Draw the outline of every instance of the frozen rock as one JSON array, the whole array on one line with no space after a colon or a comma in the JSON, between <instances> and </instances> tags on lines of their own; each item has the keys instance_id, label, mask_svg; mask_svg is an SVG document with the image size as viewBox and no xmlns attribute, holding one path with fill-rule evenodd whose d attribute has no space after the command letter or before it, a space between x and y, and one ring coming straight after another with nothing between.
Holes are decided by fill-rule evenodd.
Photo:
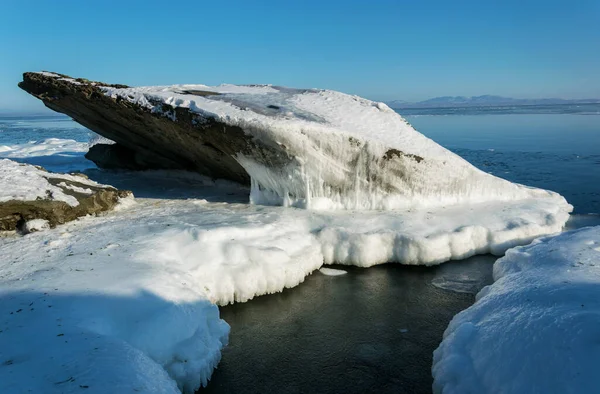
<instances>
[{"instance_id":1,"label":"frozen rock","mask_svg":"<svg viewBox=\"0 0 600 394\"><path fill-rule=\"evenodd\" d=\"M496 201L539 199L553 200L567 212L571 209L563 198L552 192L514 184L481 171L464 160L416 131L399 115L384 104L329 90L295 89L266 85L180 85L132 88L122 85L111 85L47 73L26 73L19 86L42 100L50 108L68 115L85 126L137 154L173 169L173 164L211 176L252 184L250 202L318 209L388 210L438 207Z\"/></svg>"},{"instance_id":2,"label":"frozen rock","mask_svg":"<svg viewBox=\"0 0 600 394\"><path fill-rule=\"evenodd\" d=\"M8 159L0 159L0 231L9 231L18 229L25 233L29 233L34 229L40 230L41 220L49 227L53 227L79 217L112 209L122 198L129 196L132 192L119 190L110 186L99 184L88 179L83 175L72 175L47 172L43 168L26 164L22 164Z\"/></svg>"}]
</instances>

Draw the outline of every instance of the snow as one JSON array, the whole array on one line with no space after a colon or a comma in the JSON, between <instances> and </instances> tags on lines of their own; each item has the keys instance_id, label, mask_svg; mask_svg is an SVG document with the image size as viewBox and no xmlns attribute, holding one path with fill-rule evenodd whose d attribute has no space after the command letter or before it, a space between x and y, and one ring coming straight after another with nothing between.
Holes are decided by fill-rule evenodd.
<instances>
[{"instance_id":1,"label":"snow","mask_svg":"<svg viewBox=\"0 0 600 394\"><path fill-rule=\"evenodd\" d=\"M25 223L21 231L25 234L28 234L33 232L46 230L50 228L49 223L47 220L41 219L34 219L26 222Z\"/></svg>"},{"instance_id":2,"label":"snow","mask_svg":"<svg viewBox=\"0 0 600 394\"><path fill-rule=\"evenodd\" d=\"M219 317L216 305L247 301L255 296L277 292L297 285L315 270L328 274L345 272L323 265L336 262L365 266L392 261L414 264L435 264L450 256L459 257L488 251L492 244L497 253L514 244L529 242L534 233L559 232L565 213L550 202L529 201L509 207L504 204L473 206L471 211L443 209L426 212L326 212L291 208L258 206L238 202L247 199L248 190L227 182L214 182L196 174L170 171L126 172L113 173L93 170L89 176L103 176L102 183L130 184L135 194L148 197L123 201L117 210L95 217L87 217L44 232L0 241L0 360L13 360L10 368L0 368L0 392L13 392L16 387L44 392L61 392L78 389L83 384L104 393L114 386L151 392L171 392L178 387L189 393L206 382L219 360L222 347L227 343L227 326ZM500 214L503 210L508 214L517 212L521 219L510 223ZM481 231L481 248L471 239L477 231ZM76 380L57 385L71 377ZM185 198L162 199L178 195ZM53 364L51 357L62 362Z\"/></svg>"},{"instance_id":3,"label":"snow","mask_svg":"<svg viewBox=\"0 0 600 394\"><path fill-rule=\"evenodd\" d=\"M173 116L170 107L187 108L205 119L214 119L226 124L239 127L256 142L257 146L277 151L284 162L274 165L264 158L263 151L238 152L234 157L252 178L251 203L289 206L325 210L347 209L376 210L422 209L498 201L516 201L532 199L549 200L559 204L567 211L571 209L562 198L555 193L514 184L480 171L461 158L416 131L400 116L384 104L333 91L312 89L296 89L273 86L195 85L163 86L131 88L100 87L106 95L125 99L164 116ZM216 94L194 95L194 91L211 92Z\"/></svg>"},{"instance_id":4,"label":"snow","mask_svg":"<svg viewBox=\"0 0 600 394\"><path fill-rule=\"evenodd\" d=\"M105 188L109 186L99 184L84 177L65 174L57 174L48 172L31 165L18 163L7 159L0 159L0 202L4 202L14 200L27 201L31 201L39 199L45 200L62 201L73 207L79 205L78 200L72 195L67 192L70 188L61 187L60 184L65 182L73 182L97 188Z\"/></svg>"},{"instance_id":5,"label":"snow","mask_svg":"<svg viewBox=\"0 0 600 394\"><path fill-rule=\"evenodd\" d=\"M61 75L55 73L43 71L38 73L40 74L49 77L57 78L61 78Z\"/></svg>"},{"instance_id":6,"label":"snow","mask_svg":"<svg viewBox=\"0 0 600 394\"><path fill-rule=\"evenodd\" d=\"M51 392L69 392L79 390L80 385L87 385L95 392L114 392L117 386L119 391L176 392L177 385L186 392L192 392L207 381L220 359L220 351L227 342L228 325L220 319L217 307L206 298L203 283L198 284L191 264L198 259L188 255L189 261L178 264L175 257L168 261L151 258L153 250L160 253L170 246L160 242L171 241L172 233L165 224L172 220L186 221L186 214L171 218L170 213L150 209L144 220L137 220L149 207L133 210L121 217L86 218L43 233L34 233L26 237L3 240L0 246L0 331L0 360L11 360L11 366L0 368L0 392L28 391ZM56 385L71 378L72 382ZM162 215L160 222L155 215ZM182 237L188 234L182 229Z\"/></svg>"},{"instance_id":7,"label":"snow","mask_svg":"<svg viewBox=\"0 0 600 394\"><path fill-rule=\"evenodd\" d=\"M88 188L84 188L73 185L66 184L65 182L61 182L56 186L62 187L60 188L71 190L77 193L90 195L94 192L92 190Z\"/></svg>"},{"instance_id":8,"label":"snow","mask_svg":"<svg viewBox=\"0 0 600 394\"><path fill-rule=\"evenodd\" d=\"M434 354L433 374L434 378L434 393L472 393L495 392L525 393L532 392L581 393L598 391L597 366L600 362L600 351L597 338L600 322L600 226L589 227L534 241L531 245L512 249L494 265L494 284L483 289L477 296L477 303L454 317L444 335L444 340Z\"/></svg>"}]
</instances>

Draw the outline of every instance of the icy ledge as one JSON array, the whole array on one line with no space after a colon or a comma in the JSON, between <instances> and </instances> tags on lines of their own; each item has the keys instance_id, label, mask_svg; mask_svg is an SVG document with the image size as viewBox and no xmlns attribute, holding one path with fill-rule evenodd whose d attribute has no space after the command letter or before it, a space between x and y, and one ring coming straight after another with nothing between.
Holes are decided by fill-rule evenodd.
<instances>
[{"instance_id":1,"label":"icy ledge","mask_svg":"<svg viewBox=\"0 0 600 394\"><path fill-rule=\"evenodd\" d=\"M419 133L399 115L384 104L333 91L316 89L297 89L267 85L180 85L131 88L123 85L108 85L53 73L26 73L19 86L42 100L50 108L65 113L92 130L117 143L107 149L127 148L145 159L157 161L153 165L190 169L215 178L225 178L251 184L250 201L256 204L278 205L327 210L393 210L424 209L491 202L556 198L554 193L511 183L479 170L461 158Z\"/></svg>"},{"instance_id":2,"label":"icy ledge","mask_svg":"<svg viewBox=\"0 0 600 394\"><path fill-rule=\"evenodd\" d=\"M480 171L461 158L419 133L399 115L384 104L333 91L313 89L295 89L273 86L235 86L177 85L133 88L99 87L108 97L123 99L161 115L171 117L175 108L186 109L198 116L195 121L199 123L212 121L242 130L250 138L247 146L234 152L232 156L251 177L250 202L258 204L292 206L313 209L341 209L386 210L437 207L460 204L552 197L553 193L514 184Z\"/></svg>"},{"instance_id":3,"label":"icy ledge","mask_svg":"<svg viewBox=\"0 0 600 394\"><path fill-rule=\"evenodd\" d=\"M434 380L434 392L439 393L554 393L590 393L598 390L597 366L600 362L600 349L598 345L598 335L600 324L600 227L590 227L538 240L531 245L509 250L505 257L496 262L494 268L495 283L483 289L477 296L477 303L454 317L444 335L444 340L434 354L433 372Z\"/></svg>"},{"instance_id":4,"label":"icy ledge","mask_svg":"<svg viewBox=\"0 0 600 394\"><path fill-rule=\"evenodd\" d=\"M0 368L0 392L31 391L49 393L76 391L87 385L89 392L192 392L206 383L220 359L221 349L226 345L229 328L219 317L217 305L240 302L296 286L308 275L330 262L367 266L393 261L410 264L433 264L487 252L501 253L508 247L528 242L537 235L559 231L568 214L553 202L531 201L474 205L468 209L440 210L409 212L318 212L301 209L207 202L203 199L181 200L138 199L137 203L100 217L87 217L43 233L35 233L25 237L0 239L0 359L6 365ZM223 197L237 191L229 188L218 193ZM207 187L206 195L215 195L214 187ZM174 173L159 173L171 180L175 178ZM193 185L195 191L201 192L201 185Z\"/></svg>"}]
</instances>

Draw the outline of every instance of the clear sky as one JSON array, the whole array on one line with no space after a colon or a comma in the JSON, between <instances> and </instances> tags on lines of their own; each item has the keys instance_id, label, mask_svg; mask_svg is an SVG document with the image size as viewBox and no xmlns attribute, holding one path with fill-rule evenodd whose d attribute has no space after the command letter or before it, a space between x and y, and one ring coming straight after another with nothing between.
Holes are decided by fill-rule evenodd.
<instances>
[{"instance_id":1,"label":"clear sky","mask_svg":"<svg viewBox=\"0 0 600 394\"><path fill-rule=\"evenodd\" d=\"M573 98L600 98L600 0L417 1L287 0L202 1L54 0L0 1L0 109L31 111L43 108L16 86L24 71L50 70L77 77L131 85L190 83L268 83L287 86L329 88L380 100L400 99L414 101L442 95L473 95L490 94L524 98L550 97Z\"/></svg>"}]
</instances>

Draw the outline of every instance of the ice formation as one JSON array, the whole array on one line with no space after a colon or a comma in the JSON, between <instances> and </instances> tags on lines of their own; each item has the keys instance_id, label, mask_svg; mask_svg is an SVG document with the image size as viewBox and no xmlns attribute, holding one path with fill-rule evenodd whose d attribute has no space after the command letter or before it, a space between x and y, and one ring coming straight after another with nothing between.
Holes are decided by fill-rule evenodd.
<instances>
[{"instance_id":1,"label":"ice formation","mask_svg":"<svg viewBox=\"0 0 600 394\"><path fill-rule=\"evenodd\" d=\"M597 366L600 361L600 351L597 338L600 319L600 227L589 227L534 241L531 245L508 250L506 256L496 262L494 268L495 283L485 288L478 294L476 304L454 317L444 335L444 340L434 354L433 374L434 378L434 393L490 393L495 392L518 393L568 393L590 393L598 390Z\"/></svg>"},{"instance_id":2,"label":"ice formation","mask_svg":"<svg viewBox=\"0 0 600 394\"><path fill-rule=\"evenodd\" d=\"M131 88L99 87L109 97L125 99L165 116L174 117L173 108L187 108L206 121L213 120L229 126L240 127L254 142L244 151L237 152L234 157L252 178L251 201L258 204L293 206L317 209L359 209L380 210L426 208L497 201L509 201L529 199L559 199L554 193L514 184L480 171L461 158L416 131L399 115L384 104L333 91L310 89L295 89L273 86L246 86L222 85L215 87L200 84Z\"/></svg>"}]
</instances>

